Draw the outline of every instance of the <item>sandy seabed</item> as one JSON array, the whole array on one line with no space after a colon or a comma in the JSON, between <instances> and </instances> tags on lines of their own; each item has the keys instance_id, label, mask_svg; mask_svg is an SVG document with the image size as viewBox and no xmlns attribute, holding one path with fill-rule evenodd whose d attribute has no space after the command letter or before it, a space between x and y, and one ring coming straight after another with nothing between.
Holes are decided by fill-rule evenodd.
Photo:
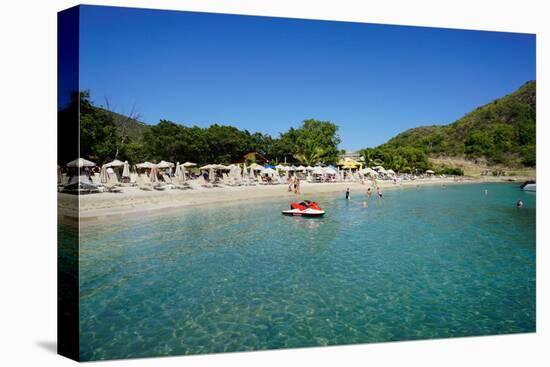
<instances>
[{"instance_id":1,"label":"sandy seabed","mask_svg":"<svg viewBox=\"0 0 550 367\"><path fill-rule=\"evenodd\" d=\"M320 183L301 182L301 191L299 195L289 192L287 184L271 185L239 186L230 186L210 188L197 187L189 190L169 189L162 191L145 191L135 187L123 187L121 193L111 193L107 192L77 196L58 192L58 216L61 222L74 222L79 218L81 224L107 219L111 220L122 219L132 216L141 216L160 213L173 209L192 206L207 205L230 202L252 202L263 199L281 197L287 197L289 202L304 199L314 199L317 194L340 192L344 195L348 187L353 195L361 194L365 195L368 188L374 189L369 181L364 184L357 182ZM490 182L507 182L514 181L519 184L531 177L501 177L465 178L458 181L452 178L443 178L435 177L395 183L391 181L377 181L382 190L429 185L448 185Z\"/></svg>"}]
</instances>

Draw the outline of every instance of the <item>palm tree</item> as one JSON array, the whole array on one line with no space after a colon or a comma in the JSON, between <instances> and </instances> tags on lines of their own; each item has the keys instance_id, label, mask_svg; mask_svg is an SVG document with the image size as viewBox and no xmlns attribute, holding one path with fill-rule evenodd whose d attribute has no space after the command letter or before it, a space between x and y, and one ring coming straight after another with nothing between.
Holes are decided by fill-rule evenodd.
<instances>
[{"instance_id":1,"label":"palm tree","mask_svg":"<svg viewBox=\"0 0 550 367\"><path fill-rule=\"evenodd\" d=\"M322 159L325 153L325 151L321 148L312 140L307 140L300 149L294 156L301 164L312 166L318 164Z\"/></svg>"}]
</instances>

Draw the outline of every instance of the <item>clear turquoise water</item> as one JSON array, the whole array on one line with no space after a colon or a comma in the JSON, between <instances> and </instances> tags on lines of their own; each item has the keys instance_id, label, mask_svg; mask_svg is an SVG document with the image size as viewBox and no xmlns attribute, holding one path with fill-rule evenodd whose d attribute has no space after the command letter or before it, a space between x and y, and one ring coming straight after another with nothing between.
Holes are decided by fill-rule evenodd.
<instances>
[{"instance_id":1,"label":"clear turquoise water","mask_svg":"<svg viewBox=\"0 0 550 367\"><path fill-rule=\"evenodd\" d=\"M188 209L153 218L134 219L110 226L88 227L81 232L80 278L81 359L89 360L236 351L527 332L535 331L535 194L521 192L515 184L472 185L386 190L383 200L371 199L368 208L361 207L366 195L352 191L352 201L343 200L344 194L317 196L328 214L323 218L304 219L282 216L279 211L288 207L288 198L258 202ZM519 197L526 206L520 210L514 206Z\"/></svg>"}]
</instances>

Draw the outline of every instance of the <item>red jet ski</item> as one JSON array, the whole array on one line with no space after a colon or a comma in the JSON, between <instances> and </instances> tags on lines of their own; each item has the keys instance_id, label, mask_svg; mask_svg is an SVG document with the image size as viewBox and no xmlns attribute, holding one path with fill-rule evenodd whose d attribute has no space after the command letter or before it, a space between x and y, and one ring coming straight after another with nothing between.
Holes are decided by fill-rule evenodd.
<instances>
[{"instance_id":1,"label":"red jet ski","mask_svg":"<svg viewBox=\"0 0 550 367\"><path fill-rule=\"evenodd\" d=\"M290 210L281 211L283 215L295 216L314 217L319 217L324 215L325 211L321 208L319 206L317 202L311 202L306 200L299 203L293 202L290 206Z\"/></svg>"}]
</instances>

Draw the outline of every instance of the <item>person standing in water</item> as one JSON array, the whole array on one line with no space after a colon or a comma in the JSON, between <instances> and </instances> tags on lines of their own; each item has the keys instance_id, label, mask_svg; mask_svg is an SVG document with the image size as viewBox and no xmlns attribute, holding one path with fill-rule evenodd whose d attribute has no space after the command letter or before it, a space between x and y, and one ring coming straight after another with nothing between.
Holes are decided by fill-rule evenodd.
<instances>
[{"instance_id":1,"label":"person standing in water","mask_svg":"<svg viewBox=\"0 0 550 367\"><path fill-rule=\"evenodd\" d=\"M293 176L289 176L288 179L287 184L288 182L288 192L292 192L293 180Z\"/></svg>"},{"instance_id":2,"label":"person standing in water","mask_svg":"<svg viewBox=\"0 0 550 367\"><path fill-rule=\"evenodd\" d=\"M516 205L518 207L516 208L521 208L523 207L523 203L521 199L519 199Z\"/></svg>"},{"instance_id":3,"label":"person standing in water","mask_svg":"<svg viewBox=\"0 0 550 367\"><path fill-rule=\"evenodd\" d=\"M345 199L348 200L350 199L350 190L351 189L347 188L345 196Z\"/></svg>"},{"instance_id":4,"label":"person standing in water","mask_svg":"<svg viewBox=\"0 0 550 367\"><path fill-rule=\"evenodd\" d=\"M377 194L378 198L382 198L382 192L380 188L381 187L377 187Z\"/></svg>"},{"instance_id":5,"label":"person standing in water","mask_svg":"<svg viewBox=\"0 0 550 367\"><path fill-rule=\"evenodd\" d=\"M367 191L367 195L369 199L370 199L370 198L372 194L371 188L369 187Z\"/></svg>"}]
</instances>

